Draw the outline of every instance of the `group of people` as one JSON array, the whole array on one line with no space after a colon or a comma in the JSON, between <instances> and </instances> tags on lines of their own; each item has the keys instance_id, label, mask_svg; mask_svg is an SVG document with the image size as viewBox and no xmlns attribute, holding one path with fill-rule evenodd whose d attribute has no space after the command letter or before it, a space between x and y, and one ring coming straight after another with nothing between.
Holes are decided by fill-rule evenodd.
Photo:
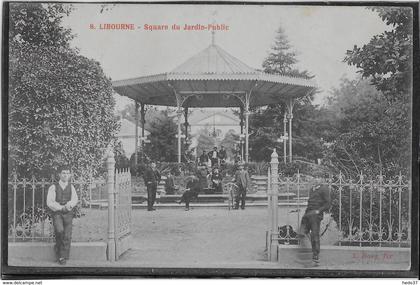
<instances>
[{"instance_id":1,"label":"group of people","mask_svg":"<svg viewBox=\"0 0 420 285\"><path fill-rule=\"evenodd\" d=\"M47 197L47 205L50 210L55 234L55 241L54 250L57 262L61 265L65 265L69 258L72 230L73 210L76 206L78 202L78 196L74 186L70 183L71 173L70 166L62 166L58 169L59 181L49 187ZM315 182L310 192L306 210L302 218L298 238L303 239L309 236L313 254L312 259L315 264L319 264L320 242L320 225L324 213L329 210L331 203L329 189L324 178L318 177ZM241 209L245 209L245 200L247 191L251 185L251 181L248 173L244 168L243 163L239 163L238 168L232 180L235 184L237 188L237 192L234 209L239 209L239 202ZM160 172L156 169L156 164L152 162L145 172L144 177L148 195L147 211L155 211L153 207L156 197L157 186L161 178ZM185 203L186 210L189 210L189 205L192 199L197 198L201 190L200 182L197 176L191 176L187 183L186 190L178 203ZM213 183L219 184L219 182L213 181Z\"/></svg>"},{"instance_id":2,"label":"group of people","mask_svg":"<svg viewBox=\"0 0 420 285\"><path fill-rule=\"evenodd\" d=\"M223 145L222 145L220 150L217 149L217 146L214 146L213 150L207 153L207 151L203 150L198 160L199 165L204 166L209 166L213 168L213 167L218 166L222 166L225 164L227 157L227 153Z\"/></svg>"}]
</instances>

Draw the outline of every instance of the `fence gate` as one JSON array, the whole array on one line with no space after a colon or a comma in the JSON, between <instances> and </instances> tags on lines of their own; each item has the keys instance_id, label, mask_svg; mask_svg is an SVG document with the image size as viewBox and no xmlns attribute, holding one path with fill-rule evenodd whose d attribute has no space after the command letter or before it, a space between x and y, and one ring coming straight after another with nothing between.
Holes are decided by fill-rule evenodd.
<instances>
[{"instance_id":1,"label":"fence gate","mask_svg":"<svg viewBox=\"0 0 420 285\"><path fill-rule=\"evenodd\" d=\"M119 256L129 249L130 249L131 225L131 211L132 207L131 194L131 175L129 169L125 169L116 171L115 180L115 244L116 260L118 260Z\"/></svg>"},{"instance_id":2,"label":"fence gate","mask_svg":"<svg viewBox=\"0 0 420 285\"><path fill-rule=\"evenodd\" d=\"M107 252L108 260L113 261L118 260L120 256L130 248L131 232L131 220L132 216L131 212L132 208L131 193L131 175L129 169L115 170L115 164L114 155L112 151L108 152L107 163L108 177L107 181L108 193L108 227Z\"/></svg>"}]
</instances>

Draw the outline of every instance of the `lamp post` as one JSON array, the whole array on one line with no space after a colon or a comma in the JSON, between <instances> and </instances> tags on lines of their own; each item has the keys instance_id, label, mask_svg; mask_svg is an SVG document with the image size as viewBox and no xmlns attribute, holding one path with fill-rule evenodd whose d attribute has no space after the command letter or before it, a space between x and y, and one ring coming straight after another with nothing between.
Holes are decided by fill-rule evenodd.
<instances>
[{"instance_id":1,"label":"lamp post","mask_svg":"<svg viewBox=\"0 0 420 285\"><path fill-rule=\"evenodd\" d=\"M284 148L283 146L284 153L283 158L285 164L287 161L287 150L286 146L287 144L287 140L289 139L287 131L286 133L285 131L284 135L280 136L281 137L276 140L279 143L283 143Z\"/></svg>"},{"instance_id":2,"label":"lamp post","mask_svg":"<svg viewBox=\"0 0 420 285\"><path fill-rule=\"evenodd\" d=\"M144 136L140 136L142 137L139 137L139 141L141 142L140 146L141 145L142 158L142 162L144 162L145 156L145 145L146 143L150 143L150 140L146 139L148 138Z\"/></svg>"},{"instance_id":3,"label":"lamp post","mask_svg":"<svg viewBox=\"0 0 420 285\"><path fill-rule=\"evenodd\" d=\"M244 160L244 144L246 137L246 135L242 133L241 135L240 133L239 139L240 137L239 143L240 141L240 148L241 160Z\"/></svg>"}]
</instances>

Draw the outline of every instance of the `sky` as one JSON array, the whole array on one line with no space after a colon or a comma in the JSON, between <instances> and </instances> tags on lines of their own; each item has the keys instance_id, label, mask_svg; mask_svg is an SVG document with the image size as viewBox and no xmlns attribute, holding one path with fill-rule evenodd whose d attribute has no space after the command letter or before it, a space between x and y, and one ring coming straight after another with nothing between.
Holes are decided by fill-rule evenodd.
<instances>
[{"instance_id":1,"label":"sky","mask_svg":"<svg viewBox=\"0 0 420 285\"><path fill-rule=\"evenodd\" d=\"M131 78L167 72L171 71L190 57L205 49L211 42L212 37L210 31L182 31L184 24L192 25L199 24L205 25L214 23L229 26L228 31L216 31L215 36L216 44L251 67L261 69L263 61L273 44L277 28L282 27L286 34L292 47L298 54L299 68L307 70L314 75L321 92L317 94L314 103L322 104L331 89L338 86L341 77L355 78L357 69L343 62L346 51L356 45L360 46L369 42L373 35L381 33L388 28L375 13L362 7L294 6L274 5L184 5L118 4L101 13L100 4L76 4L73 13L63 21L63 25L70 28L77 35L72 44L79 49L82 55L99 61L106 75L115 80ZM121 24L134 24L135 30L100 30L100 24ZM169 25L169 30L151 31L143 29L145 25ZM131 100L117 96L117 110L122 108ZM172 23L182 26L180 31L171 30ZM91 25L95 25L95 29L90 29Z\"/></svg>"}]
</instances>

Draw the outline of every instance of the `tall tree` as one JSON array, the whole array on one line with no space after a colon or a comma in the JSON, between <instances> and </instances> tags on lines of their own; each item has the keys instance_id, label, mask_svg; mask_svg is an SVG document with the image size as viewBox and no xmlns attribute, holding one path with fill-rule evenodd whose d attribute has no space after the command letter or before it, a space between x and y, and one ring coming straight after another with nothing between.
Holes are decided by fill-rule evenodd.
<instances>
[{"instance_id":1,"label":"tall tree","mask_svg":"<svg viewBox=\"0 0 420 285\"><path fill-rule=\"evenodd\" d=\"M9 169L25 176L32 175L44 176L51 173L61 163L71 164L75 173L82 174L88 169L99 169L105 147L113 140L118 127L113 112L114 103L111 81L105 75L99 63L79 55L78 50L70 48L70 42L74 36L70 30L61 26L62 19L71 12L71 6L64 4L10 3L9 58Z\"/></svg>"},{"instance_id":2,"label":"tall tree","mask_svg":"<svg viewBox=\"0 0 420 285\"><path fill-rule=\"evenodd\" d=\"M260 161L269 159L273 147L280 146L276 141L283 133L283 121L285 110L284 104L280 103L270 105L264 108L256 108L250 118L250 155L253 160ZM313 137L314 133L313 128L309 127L305 127L308 121L312 121L316 112L316 108L312 104L312 95L296 101L294 109L293 130L293 141L294 155L302 156L314 159L320 154L319 139ZM295 66L298 62L297 58L297 53L293 50L284 30L280 27L277 32L272 48L262 65L265 73L282 74L290 76L297 76L305 78L313 78L307 70L301 71Z\"/></svg>"},{"instance_id":3,"label":"tall tree","mask_svg":"<svg viewBox=\"0 0 420 285\"><path fill-rule=\"evenodd\" d=\"M378 13L379 16L391 29L375 36L362 47L354 46L352 50L348 50L344 59L348 64L353 65L359 68L359 72L363 78L368 78L373 86L382 94L381 101L372 112L380 112L384 114L383 120L379 121L374 127L380 130L381 135L377 140L386 140L386 138L394 138L381 146L378 143L379 152L387 149L392 150L386 158L386 161L382 160L381 163L387 163L386 169L404 169L408 172L410 157L410 139L411 105L410 100L411 96L412 70L412 38L413 34L412 25L412 10L409 8L381 7L369 8Z\"/></svg>"}]
</instances>

